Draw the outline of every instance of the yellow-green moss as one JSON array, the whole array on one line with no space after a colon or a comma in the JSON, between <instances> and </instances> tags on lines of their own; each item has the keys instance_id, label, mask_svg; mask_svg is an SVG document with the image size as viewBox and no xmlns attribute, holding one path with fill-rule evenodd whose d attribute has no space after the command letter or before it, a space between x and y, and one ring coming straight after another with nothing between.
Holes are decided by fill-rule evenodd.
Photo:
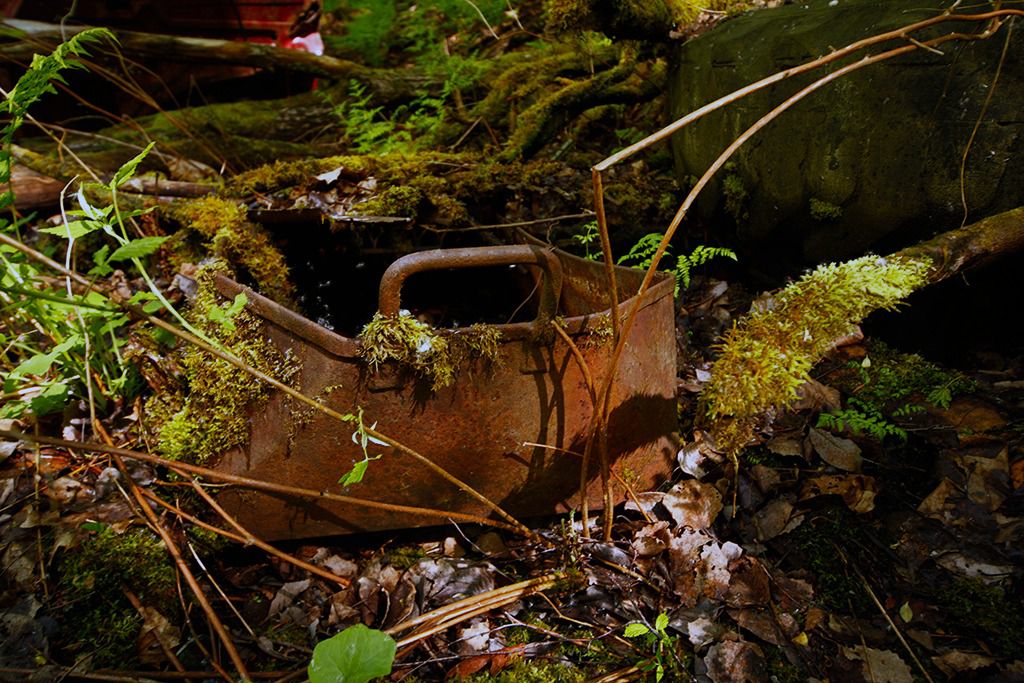
<instances>
[{"instance_id":1,"label":"yellow-green moss","mask_svg":"<svg viewBox=\"0 0 1024 683\"><path fill-rule=\"evenodd\" d=\"M196 232L205 240L212 254L248 272L263 294L286 306L293 302L293 287L289 279L289 270L282 253L276 248L265 230L247 219L247 212L244 206L232 200L212 196L176 203L171 212L172 216L187 228Z\"/></svg>"},{"instance_id":2,"label":"yellow-green moss","mask_svg":"<svg viewBox=\"0 0 1024 683\"><path fill-rule=\"evenodd\" d=\"M924 283L928 266L925 262L867 256L846 263L823 265L758 306L725 334L711 379L704 389L702 399L719 447L731 452L740 450L751 435L752 424L750 419L770 409L784 406L796 398L797 388L805 382L812 367L832 346L836 340L852 332L855 325L873 310L895 308L899 302Z\"/></svg>"},{"instance_id":3,"label":"yellow-green moss","mask_svg":"<svg viewBox=\"0 0 1024 683\"><path fill-rule=\"evenodd\" d=\"M402 311L397 317L386 317L377 312L360 333L360 353L374 372L381 364L392 361L431 381L434 391L452 385L462 365L477 359L485 359L492 362L497 360L501 335L497 328L479 324L460 330L438 330Z\"/></svg>"},{"instance_id":4,"label":"yellow-green moss","mask_svg":"<svg viewBox=\"0 0 1024 683\"><path fill-rule=\"evenodd\" d=\"M407 217L413 219L417 218L419 205L425 199L422 191L414 187L404 186L393 186L386 188L370 200L356 205L355 209L364 215L377 216L386 216Z\"/></svg>"},{"instance_id":5,"label":"yellow-green moss","mask_svg":"<svg viewBox=\"0 0 1024 683\"><path fill-rule=\"evenodd\" d=\"M147 405L147 412L157 431L159 451L169 458L199 463L227 450L245 445L249 437L247 410L258 409L268 398L270 387L245 372L190 345L178 350L188 389L181 399L154 398ZM264 335L261 321L243 309L232 318L233 328L210 320L210 310L216 306L226 317L229 305L218 297L213 284L214 273L223 271L223 265L214 264L201 269L198 276L198 290L186 314L189 321L232 353L257 369L284 382L289 382L298 371L297 363L277 350ZM160 424L159 417L176 404L179 400L181 407Z\"/></svg>"},{"instance_id":6,"label":"yellow-green moss","mask_svg":"<svg viewBox=\"0 0 1024 683\"><path fill-rule=\"evenodd\" d=\"M819 221L832 221L837 220L842 217L843 211L841 207L826 201L815 198L811 198L809 202L809 209L811 217Z\"/></svg>"}]
</instances>

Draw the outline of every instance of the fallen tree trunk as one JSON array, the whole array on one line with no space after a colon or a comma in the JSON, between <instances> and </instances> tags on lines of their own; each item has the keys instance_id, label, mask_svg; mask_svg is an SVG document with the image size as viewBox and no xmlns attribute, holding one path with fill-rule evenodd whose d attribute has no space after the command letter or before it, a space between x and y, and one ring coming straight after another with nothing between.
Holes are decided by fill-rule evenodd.
<instances>
[{"instance_id":1,"label":"fallen tree trunk","mask_svg":"<svg viewBox=\"0 0 1024 683\"><path fill-rule=\"evenodd\" d=\"M980 220L973 224L941 234L931 239L896 252L891 256L918 261L924 260L932 264L927 276L931 285L965 270L985 265L996 259L1024 248L1024 206Z\"/></svg>"},{"instance_id":2,"label":"fallen tree trunk","mask_svg":"<svg viewBox=\"0 0 1024 683\"><path fill-rule=\"evenodd\" d=\"M376 69L347 60L313 54L303 51L245 42L144 33L111 29L119 41L117 46L111 48L131 55L169 61L227 64L297 72L337 80L353 79L365 84L379 102L388 102L410 99L434 82L417 69ZM36 21L5 19L2 24L23 38L19 41L0 45L0 57L26 61L43 49L49 51L67 37L86 30L87 26L64 27Z\"/></svg>"}]
</instances>

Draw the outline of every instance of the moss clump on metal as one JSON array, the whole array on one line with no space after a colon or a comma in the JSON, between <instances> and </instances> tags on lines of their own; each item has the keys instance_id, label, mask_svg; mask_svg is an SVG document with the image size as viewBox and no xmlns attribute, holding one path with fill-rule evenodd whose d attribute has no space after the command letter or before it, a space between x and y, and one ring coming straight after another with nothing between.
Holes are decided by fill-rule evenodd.
<instances>
[{"instance_id":1,"label":"moss clump on metal","mask_svg":"<svg viewBox=\"0 0 1024 683\"><path fill-rule=\"evenodd\" d=\"M215 455L247 443L249 436L247 411L263 406L269 396L270 388L248 373L193 346L186 346L176 353L188 388L175 398L152 399L147 405L147 413L156 426L159 451L168 458L202 464ZM216 263L199 269L197 293L186 313L187 319L226 350L253 367L288 384L298 372L298 362L277 350L264 335L261 321L243 309L230 316L230 302L223 302L215 291L214 276L227 271L225 265ZM221 315L210 313L215 307Z\"/></svg>"},{"instance_id":2,"label":"moss clump on metal","mask_svg":"<svg viewBox=\"0 0 1024 683\"><path fill-rule=\"evenodd\" d=\"M724 335L709 383L704 388L702 399L718 447L730 453L737 453L749 440L758 416L772 409L781 408L797 398L797 388L808 380L810 370L832 347L836 340L850 334L862 319L874 310L895 308L906 296L925 283L929 265L925 261L867 256L846 263L823 265L759 304Z\"/></svg>"},{"instance_id":3,"label":"moss clump on metal","mask_svg":"<svg viewBox=\"0 0 1024 683\"><path fill-rule=\"evenodd\" d=\"M377 312L371 321L364 327L359 336L361 342L360 353L374 372L383 363L393 361L430 381L435 391L448 386L454 382L460 367L469 361L482 358L492 362L497 359L501 334L495 327L479 324L456 330L437 330L403 310L397 317L386 317Z\"/></svg>"},{"instance_id":4,"label":"moss clump on metal","mask_svg":"<svg viewBox=\"0 0 1024 683\"><path fill-rule=\"evenodd\" d=\"M284 305L292 305L294 296L293 286L289 280L289 269L283 255L272 242L269 235L264 229L248 220L246 208L237 201L211 196L175 204L171 212L173 218L205 239L210 253L247 272L264 295Z\"/></svg>"}]
</instances>

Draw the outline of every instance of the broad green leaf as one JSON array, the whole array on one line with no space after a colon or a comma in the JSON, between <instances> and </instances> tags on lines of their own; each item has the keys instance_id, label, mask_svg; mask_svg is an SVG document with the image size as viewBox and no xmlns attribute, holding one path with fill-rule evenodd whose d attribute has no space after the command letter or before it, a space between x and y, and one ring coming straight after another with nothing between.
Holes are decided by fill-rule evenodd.
<instances>
[{"instance_id":1,"label":"broad green leaf","mask_svg":"<svg viewBox=\"0 0 1024 683\"><path fill-rule=\"evenodd\" d=\"M669 623L669 619L668 615L664 613L660 613L656 619L655 628L660 634L665 631Z\"/></svg>"},{"instance_id":2,"label":"broad green leaf","mask_svg":"<svg viewBox=\"0 0 1024 683\"><path fill-rule=\"evenodd\" d=\"M350 471L345 474L337 482L343 486L347 486L361 482L368 467L369 460L363 460L356 463Z\"/></svg>"},{"instance_id":3,"label":"broad green leaf","mask_svg":"<svg viewBox=\"0 0 1024 683\"><path fill-rule=\"evenodd\" d=\"M112 262L117 261L143 257L153 253L158 250L162 243L169 238L165 236L151 236L133 240L121 246L107 259Z\"/></svg>"},{"instance_id":4,"label":"broad green leaf","mask_svg":"<svg viewBox=\"0 0 1024 683\"><path fill-rule=\"evenodd\" d=\"M31 399L29 403L33 413L37 416L41 416L61 410L65 405L67 401L68 389L67 385L63 383L54 383L49 386L40 394Z\"/></svg>"},{"instance_id":5,"label":"broad green leaf","mask_svg":"<svg viewBox=\"0 0 1024 683\"><path fill-rule=\"evenodd\" d=\"M67 238L77 239L103 227L103 223L92 220L77 220L59 225L40 229L39 232L55 235L60 237Z\"/></svg>"},{"instance_id":6,"label":"broad green leaf","mask_svg":"<svg viewBox=\"0 0 1024 683\"><path fill-rule=\"evenodd\" d=\"M149 153L155 144L155 142L150 142L137 156L127 162L116 172L109 185L110 189L113 190L120 186L134 175L138 166L141 162Z\"/></svg>"},{"instance_id":7,"label":"broad green leaf","mask_svg":"<svg viewBox=\"0 0 1024 683\"><path fill-rule=\"evenodd\" d=\"M13 377L31 375L42 375L48 372L53 363L59 355L70 349L79 343L79 338L73 335L60 344L48 353L42 354L37 354L24 361L15 368L9 375Z\"/></svg>"},{"instance_id":8,"label":"broad green leaf","mask_svg":"<svg viewBox=\"0 0 1024 683\"><path fill-rule=\"evenodd\" d=\"M642 623L628 623L624 632L625 637L630 638L634 638L646 635L651 632L650 631L649 627Z\"/></svg>"},{"instance_id":9,"label":"broad green leaf","mask_svg":"<svg viewBox=\"0 0 1024 683\"><path fill-rule=\"evenodd\" d=\"M148 302L142 306L143 311L148 314L153 314L161 310L164 306L162 302L158 300L154 300Z\"/></svg>"},{"instance_id":10,"label":"broad green leaf","mask_svg":"<svg viewBox=\"0 0 1024 683\"><path fill-rule=\"evenodd\" d=\"M328 639L317 644L307 671L311 683L366 683L371 679L390 674L396 650L396 642L385 633L357 624Z\"/></svg>"},{"instance_id":11,"label":"broad green leaf","mask_svg":"<svg viewBox=\"0 0 1024 683\"><path fill-rule=\"evenodd\" d=\"M910 603L905 602L899 609L899 614L902 620L906 623L910 623L914 619L914 614L912 609L909 604Z\"/></svg>"},{"instance_id":12,"label":"broad green leaf","mask_svg":"<svg viewBox=\"0 0 1024 683\"><path fill-rule=\"evenodd\" d=\"M108 265L110 246L105 244L93 254L94 267L88 271L89 275L97 277L104 277L113 272L113 268Z\"/></svg>"}]
</instances>

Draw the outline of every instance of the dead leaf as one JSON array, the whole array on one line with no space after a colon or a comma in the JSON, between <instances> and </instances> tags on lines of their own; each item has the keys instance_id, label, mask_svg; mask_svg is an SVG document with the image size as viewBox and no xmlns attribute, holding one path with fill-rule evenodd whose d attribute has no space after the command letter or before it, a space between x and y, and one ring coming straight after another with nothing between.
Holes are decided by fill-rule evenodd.
<instances>
[{"instance_id":1,"label":"dead leaf","mask_svg":"<svg viewBox=\"0 0 1024 683\"><path fill-rule=\"evenodd\" d=\"M785 498L776 498L771 501L754 515L753 520L759 541L767 541L781 534L786 528L794 508L793 504Z\"/></svg>"},{"instance_id":2,"label":"dead leaf","mask_svg":"<svg viewBox=\"0 0 1024 683\"><path fill-rule=\"evenodd\" d=\"M713 683L760 683L768 681L767 668L763 653L757 645L744 641L728 641L712 646L704 660L708 676Z\"/></svg>"},{"instance_id":3,"label":"dead leaf","mask_svg":"<svg viewBox=\"0 0 1024 683\"><path fill-rule=\"evenodd\" d=\"M777 436L768 441L765 445L773 453L784 456L797 457L803 457L803 448L801 439L792 435L786 435L784 436Z\"/></svg>"},{"instance_id":4,"label":"dead leaf","mask_svg":"<svg viewBox=\"0 0 1024 683\"><path fill-rule=\"evenodd\" d=\"M801 612L808 608L814 596L814 590L810 583L804 580L781 575L774 580L772 588L772 596L778 603L781 610L788 612Z\"/></svg>"},{"instance_id":5,"label":"dead leaf","mask_svg":"<svg viewBox=\"0 0 1024 683\"><path fill-rule=\"evenodd\" d=\"M271 603L269 614L271 616L276 616L292 605L292 604L299 595L309 588L311 581L309 578L303 580L286 583L277 591Z\"/></svg>"},{"instance_id":6,"label":"dead leaf","mask_svg":"<svg viewBox=\"0 0 1024 683\"><path fill-rule=\"evenodd\" d=\"M879 650L858 645L854 647L845 647L841 648L843 654L849 660L862 662L861 670L865 680L877 683L913 683L913 677L910 667L894 652L886 650Z\"/></svg>"},{"instance_id":7,"label":"dead leaf","mask_svg":"<svg viewBox=\"0 0 1024 683\"><path fill-rule=\"evenodd\" d=\"M758 606L767 604L770 599L769 576L763 565L755 558L748 556L744 556L737 559L730 567L731 576L727 593L725 599L727 604L732 607Z\"/></svg>"},{"instance_id":8,"label":"dead leaf","mask_svg":"<svg viewBox=\"0 0 1024 683\"><path fill-rule=\"evenodd\" d=\"M877 493L877 488L873 478L865 475L825 475L808 479L801 488L800 497L801 501L825 495L840 495L851 510L858 513L866 513L874 509L874 500Z\"/></svg>"},{"instance_id":9,"label":"dead leaf","mask_svg":"<svg viewBox=\"0 0 1024 683\"><path fill-rule=\"evenodd\" d=\"M788 642L800 632L799 626L794 618L789 613L780 613L778 621L770 609L735 609L727 611L740 627L745 629L758 638L774 645L780 646Z\"/></svg>"},{"instance_id":10,"label":"dead leaf","mask_svg":"<svg viewBox=\"0 0 1024 683\"><path fill-rule=\"evenodd\" d=\"M777 470L761 464L757 464L750 468L749 473L754 480L761 492L768 495L774 492L781 482L781 477Z\"/></svg>"},{"instance_id":11,"label":"dead leaf","mask_svg":"<svg viewBox=\"0 0 1024 683\"><path fill-rule=\"evenodd\" d=\"M848 472L860 472L862 465L861 448L851 440L835 436L827 431L811 428L808 437L818 455L829 465Z\"/></svg>"},{"instance_id":12,"label":"dead leaf","mask_svg":"<svg viewBox=\"0 0 1024 683\"><path fill-rule=\"evenodd\" d=\"M160 644L172 651L181 643L181 634L180 629L170 623L168 619L155 609L144 605L142 609L144 623L137 639L136 646L138 655L141 661L152 666L163 665L166 661L166 657Z\"/></svg>"},{"instance_id":13,"label":"dead leaf","mask_svg":"<svg viewBox=\"0 0 1024 683\"><path fill-rule=\"evenodd\" d=\"M956 506L955 498L961 495L960 490L953 481L945 477L934 490L919 504L917 511L922 515L947 522Z\"/></svg>"},{"instance_id":14,"label":"dead leaf","mask_svg":"<svg viewBox=\"0 0 1024 683\"><path fill-rule=\"evenodd\" d=\"M841 406L841 394L837 389L824 385L812 378L797 388L798 399L791 408L796 411L805 410L815 412L840 410Z\"/></svg>"},{"instance_id":15,"label":"dead leaf","mask_svg":"<svg viewBox=\"0 0 1024 683\"><path fill-rule=\"evenodd\" d=\"M967 478L967 495L970 500L991 512L999 508L1007 497L1009 482L1008 447L1004 445L995 457L987 457L983 455L960 455L954 459Z\"/></svg>"},{"instance_id":16,"label":"dead leaf","mask_svg":"<svg viewBox=\"0 0 1024 683\"><path fill-rule=\"evenodd\" d=\"M706 645L718 639L724 631L724 627L714 622L707 617L701 616L687 623L687 627L688 637L692 645L697 649L701 649Z\"/></svg>"},{"instance_id":17,"label":"dead leaf","mask_svg":"<svg viewBox=\"0 0 1024 683\"><path fill-rule=\"evenodd\" d=\"M678 526L696 529L704 529L710 527L722 508L722 497L717 488L710 484L706 484L696 480L688 480L675 485L662 499L662 504L670 513Z\"/></svg>"},{"instance_id":18,"label":"dead leaf","mask_svg":"<svg viewBox=\"0 0 1024 683\"><path fill-rule=\"evenodd\" d=\"M714 600L722 600L728 592L731 576L729 566L732 561L738 559L743 553L742 548L735 543L729 542L720 545L714 541L704 546L701 551L701 558L703 565L700 574L703 586L703 594Z\"/></svg>"},{"instance_id":19,"label":"dead leaf","mask_svg":"<svg viewBox=\"0 0 1024 683\"><path fill-rule=\"evenodd\" d=\"M962 443L975 441L976 435L1006 426L1006 421L997 409L984 400L974 395L957 397L947 409L931 409L932 412L955 429L958 433Z\"/></svg>"},{"instance_id":20,"label":"dead leaf","mask_svg":"<svg viewBox=\"0 0 1024 683\"><path fill-rule=\"evenodd\" d=\"M979 654L954 650L939 656L932 656L931 661L945 674L951 678L965 671L972 671L990 666L996 662L995 658Z\"/></svg>"},{"instance_id":21,"label":"dead leaf","mask_svg":"<svg viewBox=\"0 0 1024 683\"><path fill-rule=\"evenodd\" d=\"M812 607L808 609L805 619L804 626L805 631L811 631L824 624L827 624L828 618L828 613L818 607Z\"/></svg>"}]
</instances>

